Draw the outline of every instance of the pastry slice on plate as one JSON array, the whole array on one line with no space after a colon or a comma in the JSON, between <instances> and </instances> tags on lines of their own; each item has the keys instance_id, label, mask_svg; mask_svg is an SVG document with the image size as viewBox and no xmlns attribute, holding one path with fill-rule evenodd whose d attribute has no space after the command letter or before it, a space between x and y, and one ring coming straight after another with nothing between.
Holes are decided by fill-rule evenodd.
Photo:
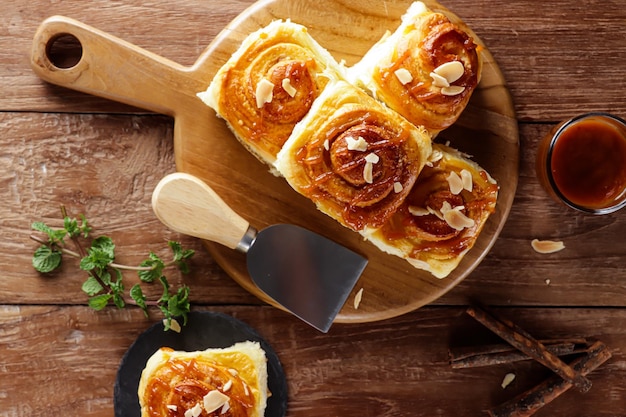
<instances>
[{"instance_id":1,"label":"pastry slice on plate","mask_svg":"<svg viewBox=\"0 0 626 417\"><path fill-rule=\"evenodd\" d=\"M313 105L309 113L295 127L292 134L277 156L276 167L294 189L314 202L318 209L352 230L361 231L382 226L403 202L425 164L431 152L431 138L425 130L414 126L399 115L349 83L338 81L329 84Z\"/></svg>"},{"instance_id":2,"label":"pastry slice on plate","mask_svg":"<svg viewBox=\"0 0 626 417\"><path fill-rule=\"evenodd\" d=\"M219 70L206 91L197 94L205 103L216 111L217 115L224 119L238 140L261 161L272 166L278 152L291 133L293 128L309 111L314 101L321 93L329 81L344 77L344 68L337 63L330 53L315 41L304 26L289 21L277 20L247 36L239 48Z\"/></svg>"},{"instance_id":3,"label":"pastry slice on plate","mask_svg":"<svg viewBox=\"0 0 626 417\"><path fill-rule=\"evenodd\" d=\"M490 215L495 211L498 189L496 181L480 166L458 151L444 145L434 144L430 161L421 173L406 199L395 213L382 227L367 234L367 239L384 251L405 259L415 267L429 271L438 278L445 278L456 268L466 254L473 246Z\"/></svg>"},{"instance_id":4,"label":"pastry slice on plate","mask_svg":"<svg viewBox=\"0 0 626 417\"><path fill-rule=\"evenodd\" d=\"M260 417L264 416L268 395L268 378L265 353L258 342L245 341L237 343L227 348L210 348L204 351L184 352L162 347L149 358L141 375L138 391L142 417L227 415L234 417Z\"/></svg>"},{"instance_id":5,"label":"pastry slice on plate","mask_svg":"<svg viewBox=\"0 0 626 417\"><path fill-rule=\"evenodd\" d=\"M466 106L480 79L482 63L478 45L469 33L459 24L453 23L444 14L432 11L421 2L414 2L402 17L400 26L392 33L388 33L371 48L360 61L348 70L348 80L361 87L415 124L423 126L434 135L454 123Z\"/></svg>"}]
</instances>

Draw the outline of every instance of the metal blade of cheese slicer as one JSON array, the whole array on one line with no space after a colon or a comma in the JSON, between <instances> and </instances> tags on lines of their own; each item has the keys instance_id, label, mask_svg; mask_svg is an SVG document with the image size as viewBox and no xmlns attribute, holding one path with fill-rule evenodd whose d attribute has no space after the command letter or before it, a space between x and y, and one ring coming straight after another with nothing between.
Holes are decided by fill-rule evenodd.
<instances>
[{"instance_id":1,"label":"metal blade of cheese slicer","mask_svg":"<svg viewBox=\"0 0 626 417\"><path fill-rule=\"evenodd\" d=\"M259 288L282 307L322 332L326 333L367 265L367 259L349 249L313 232L298 226L286 224L271 225L258 232L244 219L235 212L205 183L196 177L183 173L175 173L164 177L154 190L152 204L156 216L168 227L179 232L215 242L247 254L246 261L250 277Z\"/></svg>"}]
</instances>

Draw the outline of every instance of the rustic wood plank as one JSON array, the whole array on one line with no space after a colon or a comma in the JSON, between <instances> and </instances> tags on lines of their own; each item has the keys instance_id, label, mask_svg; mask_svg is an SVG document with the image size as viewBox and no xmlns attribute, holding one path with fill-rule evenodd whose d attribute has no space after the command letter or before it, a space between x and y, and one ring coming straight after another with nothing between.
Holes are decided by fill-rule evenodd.
<instances>
[{"instance_id":1,"label":"rustic wood plank","mask_svg":"<svg viewBox=\"0 0 626 417\"><path fill-rule=\"evenodd\" d=\"M154 217L150 204L152 191L163 175L174 171L171 120L160 116L113 116L25 113L0 113L0 126L11 146L5 147L0 156L0 221L5 235L0 244L0 261L6 279L0 280L0 298L2 303L85 303L86 297L79 288L86 277L71 257L61 271L50 276L42 276L32 268L30 259L38 244L30 238L32 221L44 221L56 227L62 226L60 206L65 205L70 215L77 217L83 213L94 229L94 236L108 235L116 242L119 263L137 266L152 250L167 259L170 253L166 240L178 240L198 253L191 261L191 275L183 276L176 271L169 277L173 286L184 282L191 287L192 301L217 303L260 303L257 299L233 282L211 258L198 240L171 232ZM136 274L128 273L127 289L139 281ZM149 294L159 296L162 290L155 286L147 288Z\"/></svg>"},{"instance_id":2,"label":"rustic wood plank","mask_svg":"<svg viewBox=\"0 0 626 417\"><path fill-rule=\"evenodd\" d=\"M549 375L540 365L530 362L510 364L470 370L454 370L448 364L448 347L488 343L494 336L463 313L463 309L428 308L378 324L337 325L325 336L285 313L269 307L239 307L227 306L214 309L234 316L254 327L272 346L281 361L288 381L289 399L288 416L430 416L435 415L465 417L482 415L482 411L513 397ZM138 309L119 311L113 308L100 312L94 312L85 307L23 306L4 306L0 307L0 344L3 354L0 377L0 409L4 415L16 417L54 415L108 416L112 414L113 386L118 365L125 351L138 335L151 324ZM571 417L616 415L612 406L626 401L626 378L623 349L626 345L626 313L621 310L612 311L610 319L605 309L532 309L507 309L502 311L536 337L595 337L605 342L614 351L614 358L589 376L594 385L586 395L571 390L535 415L542 417L554 415L554 410ZM508 371L516 374L515 382L504 390L499 385Z\"/></svg>"},{"instance_id":3,"label":"rustic wood plank","mask_svg":"<svg viewBox=\"0 0 626 417\"><path fill-rule=\"evenodd\" d=\"M487 44L508 81L520 120L547 121L555 122L584 111L607 110L625 116L626 108L622 95L624 80L620 70L622 62L626 59L626 46L621 40L626 11L619 3L596 0L578 6L566 0L559 0L541 8L541 12L524 0L496 3L478 3L468 0L449 0L442 3L464 19ZM0 99L0 110L104 112L109 111L138 111L131 108L43 83L30 70L28 55L33 34L40 23L51 14L67 15L184 65L191 65L225 25L253 2L245 0L231 0L220 2L201 2L186 0L171 2L155 1L145 4L112 4L103 0L95 1L77 0L55 3L53 8L40 0L24 3L18 0L8 0L3 3L3 35L0 39L0 55L4 64L0 69L0 82L5 93Z\"/></svg>"}]
</instances>

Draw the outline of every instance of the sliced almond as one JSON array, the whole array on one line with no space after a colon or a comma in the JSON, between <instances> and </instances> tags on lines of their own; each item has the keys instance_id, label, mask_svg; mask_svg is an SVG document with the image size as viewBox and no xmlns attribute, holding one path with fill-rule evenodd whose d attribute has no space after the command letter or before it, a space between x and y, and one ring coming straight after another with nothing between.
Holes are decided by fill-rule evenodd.
<instances>
[{"instance_id":1,"label":"sliced almond","mask_svg":"<svg viewBox=\"0 0 626 417\"><path fill-rule=\"evenodd\" d=\"M449 185L450 191L453 195L458 195L463 189L463 181L461 177L455 171L451 171L447 177L446 178L447 181Z\"/></svg>"},{"instance_id":2,"label":"sliced almond","mask_svg":"<svg viewBox=\"0 0 626 417\"><path fill-rule=\"evenodd\" d=\"M209 414L221 407L229 400L229 397L217 390L212 390L207 393L203 398L204 411Z\"/></svg>"},{"instance_id":3,"label":"sliced almond","mask_svg":"<svg viewBox=\"0 0 626 417\"><path fill-rule=\"evenodd\" d=\"M368 148L368 144L366 140L362 137L360 136L356 139L353 138L348 136L346 139L348 150L354 150L363 152L367 150Z\"/></svg>"},{"instance_id":4,"label":"sliced almond","mask_svg":"<svg viewBox=\"0 0 626 417\"><path fill-rule=\"evenodd\" d=\"M441 89L441 93L446 96L454 96L460 94L465 90L465 86L456 86L452 85L448 87L444 87Z\"/></svg>"},{"instance_id":5,"label":"sliced almond","mask_svg":"<svg viewBox=\"0 0 626 417\"><path fill-rule=\"evenodd\" d=\"M456 81L464 75L465 69L463 63L459 61L452 61L443 64L433 70L434 73L444 78L450 84Z\"/></svg>"},{"instance_id":6,"label":"sliced almond","mask_svg":"<svg viewBox=\"0 0 626 417\"><path fill-rule=\"evenodd\" d=\"M441 88L445 87L449 87L450 85L446 78L434 72L431 72L430 75L433 80L433 86Z\"/></svg>"},{"instance_id":7,"label":"sliced almond","mask_svg":"<svg viewBox=\"0 0 626 417\"><path fill-rule=\"evenodd\" d=\"M223 392L227 392L231 389L233 384L232 380L229 379L223 386L222 389Z\"/></svg>"},{"instance_id":8,"label":"sliced almond","mask_svg":"<svg viewBox=\"0 0 626 417\"><path fill-rule=\"evenodd\" d=\"M511 383L512 383L516 376L514 373L507 373L504 377L502 382L501 385L502 389L504 389Z\"/></svg>"},{"instance_id":9,"label":"sliced almond","mask_svg":"<svg viewBox=\"0 0 626 417\"><path fill-rule=\"evenodd\" d=\"M228 400L223 406L220 412L220 414L224 414L229 411L230 407L230 403Z\"/></svg>"},{"instance_id":10,"label":"sliced almond","mask_svg":"<svg viewBox=\"0 0 626 417\"><path fill-rule=\"evenodd\" d=\"M293 98L296 94L297 93L297 89L296 88L292 86L291 81L289 78L284 78L286 79L283 79L281 84L283 89L286 91L289 96Z\"/></svg>"},{"instance_id":11,"label":"sliced almond","mask_svg":"<svg viewBox=\"0 0 626 417\"><path fill-rule=\"evenodd\" d=\"M365 158L366 162L368 162L374 164L378 163L380 159L380 157L374 153L369 153Z\"/></svg>"},{"instance_id":12,"label":"sliced almond","mask_svg":"<svg viewBox=\"0 0 626 417\"><path fill-rule=\"evenodd\" d=\"M416 206L409 206L408 209L409 213L414 216L425 216L431 214L431 213L432 212L425 208Z\"/></svg>"},{"instance_id":13,"label":"sliced almond","mask_svg":"<svg viewBox=\"0 0 626 417\"><path fill-rule=\"evenodd\" d=\"M531 243L532 248L537 252L543 254L547 254L557 252L563 250L565 247L564 242L560 241L543 240L533 239Z\"/></svg>"},{"instance_id":14,"label":"sliced almond","mask_svg":"<svg viewBox=\"0 0 626 417\"><path fill-rule=\"evenodd\" d=\"M256 102L257 108L262 108L265 103L270 103L273 98L273 92L274 84L270 81L264 78L257 84L255 95L256 93Z\"/></svg>"},{"instance_id":15,"label":"sliced almond","mask_svg":"<svg viewBox=\"0 0 626 417\"><path fill-rule=\"evenodd\" d=\"M177 405L168 404L167 406L166 404L166 408L169 410L176 412L178 408Z\"/></svg>"},{"instance_id":16,"label":"sliced almond","mask_svg":"<svg viewBox=\"0 0 626 417\"><path fill-rule=\"evenodd\" d=\"M449 226L457 230L461 230L474 226L475 223L474 220L468 217L462 212L463 206L459 206L452 208L449 202L446 201L442 206L441 211L443 218Z\"/></svg>"},{"instance_id":17,"label":"sliced almond","mask_svg":"<svg viewBox=\"0 0 626 417\"><path fill-rule=\"evenodd\" d=\"M202 412L202 405L198 402L195 406L185 411L184 416L185 417L199 417Z\"/></svg>"},{"instance_id":18,"label":"sliced almond","mask_svg":"<svg viewBox=\"0 0 626 417\"><path fill-rule=\"evenodd\" d=\"M180 324L179 323L176 319L171 319L170 324L170 330L171 330L177 333L180 333L182 329ZM166 325L167 325L167 319L163 319L163 324Z\"/></svg>"},{"instance_id":19,"label":"sliced almond","mask_svg":"<svg viewBox=\"0 0 626 417\"><path fill-rule=\"evenodd\" d=\"M473 188L473 178L471 172L466 169L462 169L460 173L460 176L462 180L463 186L464 189L470 192L472 192Z\"/></svg>"},{"instance_id":20,"label":"sliced almond","mask_svg":"<svg viewBox=\"0 0 626 417\"><path fill-rule=\"evenodd\" d=\"M428 159L429 162L437 162L443 158L443 152L442 152L438 150L433 150L430 155Z\"/></svg>"},{"instance_id":21,"label":"sliced almond","mask_svg":"<svg viewBox=\"0 0 626 417\"><path fill-rule=\"evenodd\" d=\"M373 184L373 163L370 162L366 162L365 167L364 165L363 176L364 180L369 184Z\"/></svg>"},{"instance_id":22,"label":"sliced almond","mask_svg":"<svg viewBox=\"0 0 626 417\"><path fill-rule=\"evenodd\" d=\"M394 187L394 191L396 194L401 192L403 189L403 185L399 182L394 182L393 187Z\"/></svg>"},{"instance_id":23,"label":"sliced almond","mask_svg":"<svg viewBox=\"0 0 626 417\"><path fill-rule=\"evenodd\" d=\"M405 68L400 68L393 72L402 85L405 85L409 83L413 80L413 77L410 71Z\"/></svg>"},{"instance_id":24,"label":"sliced almond","mask_svg":"<svg viewBox=\"0 0 626 417\"><path fill-rule=\"evenodd\" d=\"M325 150L328 151L330 148L330 143L328 139L325 139L323 145Z\"/></svg>"},{"instance_id":25,"label":"sliced almond","mask_svg":"<svg viewBox=\"0 0 626 417\"><path fill-rule=\"evenodd\" d=\"M356 294L354 300L354 309L358 309L359 306L362 300L363 293L364 289L362 287Z\"/></svg>"}]
</instances>

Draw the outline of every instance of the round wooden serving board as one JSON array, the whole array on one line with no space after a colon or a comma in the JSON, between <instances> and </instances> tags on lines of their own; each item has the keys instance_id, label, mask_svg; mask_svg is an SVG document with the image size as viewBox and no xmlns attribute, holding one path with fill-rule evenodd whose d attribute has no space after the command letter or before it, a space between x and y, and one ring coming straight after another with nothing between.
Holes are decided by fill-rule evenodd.
<instances>
[{"instance_id":1,"label":"round wooden serving board","mask_svg":"<svg viewBox=\"0 0 626 417\"><path fill-rule=\"evenodd\" d=\"M387 30L394 31L411 2L402 0L355 2L339 0L264 0L252 5L223 30L191 67L185 67L144 50L111 35L68 18L55 16L43 22L34 38L31 61L35 73L49 82L171 116L175 119L174 140L177 169L197 176L204 180L232 207L257 229L276 223L291 223L305 227L330 238L366 256L369 264L335 322L364 322L385 319L409 312L435 300L464 279L480 262L495 241L507 218L517 186L519 155L519 139L513 105L502 75L487 48L483 49L484 67L481 81L469 105L457 123L439 136L441 141L450 141L452 145L469 154L498 181L500 188L496 211L490 218L474 247L465 257L457 269L446 278L440 280L423 271L413 268L405 261L382 252L353 232L315 209L314 204L291 189L284 179L272 176L268 169L243 148L220 119L195 96L197 92L204 91L217 71L237 48L247 35L277 19L288 19L307 26L311 35L337 58L352 66ZM268 303L273 304L252 282L247 273L244 255L207 241L206 246L215 259L236 282ZM74 36L82 45L82 59L71 68L59 68L48 58L49 44L62 34ZM460 23L460 19L434 1L424 1L430 8L445 12L452 19ZM363 294L359 308L354 307L354 296L362 288Z\"/></svg>"}]
</instances>

